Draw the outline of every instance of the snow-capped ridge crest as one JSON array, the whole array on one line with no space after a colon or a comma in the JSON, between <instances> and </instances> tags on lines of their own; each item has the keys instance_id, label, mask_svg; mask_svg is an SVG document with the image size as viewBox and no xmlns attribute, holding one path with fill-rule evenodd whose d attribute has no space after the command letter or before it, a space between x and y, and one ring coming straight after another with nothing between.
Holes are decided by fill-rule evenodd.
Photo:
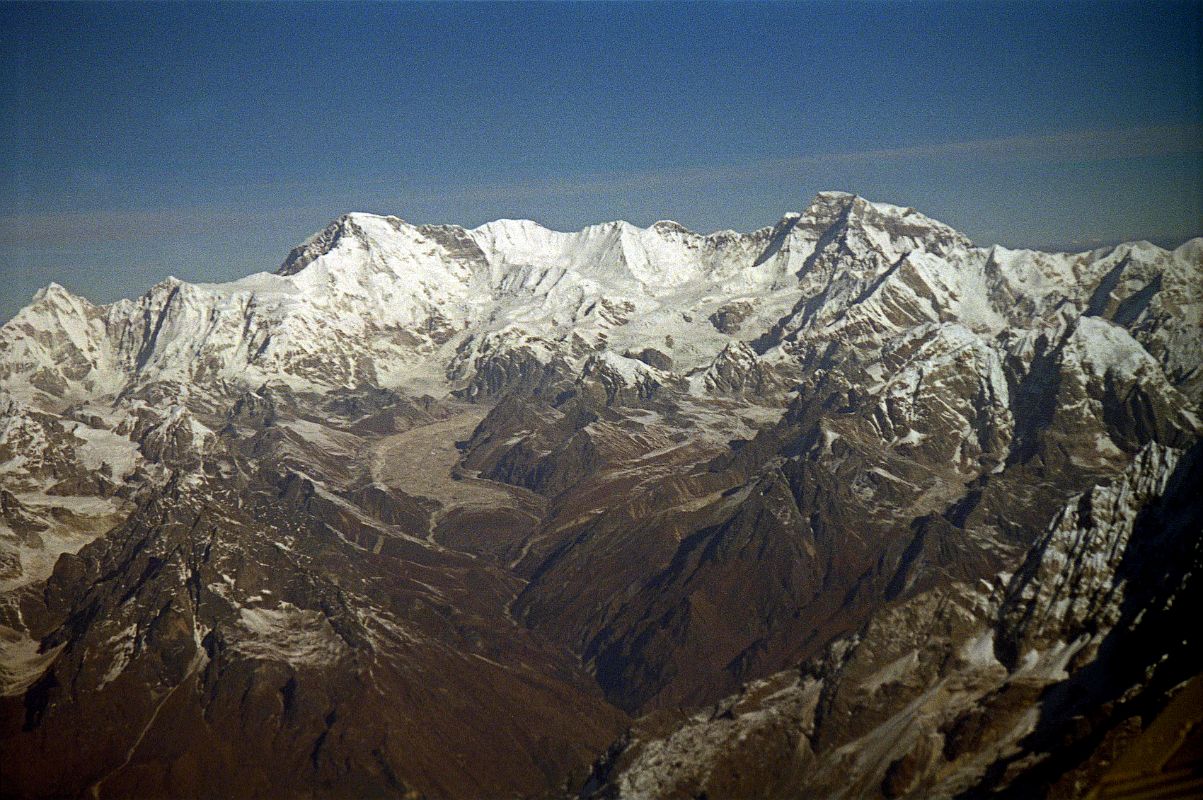
<instances>
[{"instance_id":1,"label":"snow-capped ridge crest","mask_svg":"<svg viewBox=\"0 0 1203 800\"><path fill-rule=\"evenodd\" d=\"M40 328L49 320L64 317L83 317L92 314L98 307L85 297L75 294L57 282L51 282L34 294L30 303L19 311L4 325L16 324L33 325Z\"/></svg>"},{"instance_id":2,"label":"snow-capped ridge crest","mask_svg":"<svg viewBox=\"0 0 1203 800\"><path fill-rule=\"evenodd\" d=\"M590 225L576 231L558 231L533 220L501 218L470 229L452 225L412 226L397 217L355 212L343 214L291 251L274 274L288 276L297 274L351 237L370 251L374 248L373 236L414 233L420 238L447 236L462 240L473 239L492 264L507 264L575 260L574 255L601 257L600 263L618 261L630 266L647 258L640 252L683 244L693 249L703 247L722 248L760 241L782 239L795 231L814 240L833 226L871 228L876 236L932 241L937 252L956 246L971 247L971 242L959 232L912 209L872 202L851 193L819 192L803 212L787 212L774 224L746 234L726 229L702 235L673 220L661 220L643 228L621 219ZM765 262L780 249L781 242L775 240L752 266Z\"/></svg>"},{"instance_id":3,"label":"snow-capped ridge crest","mask_svg":"<svg viewBox=\"0 0 1203 800\"><path fill-rule=\"evenodd\" d=\"M870 201L858 195L850 195L843 193L820 193L815 200L815 205L826 202L834 209L839 209L841 225L877 230L896 240L912 240L935 252L946 252L959 248L968 249L973 247L972 240L949 225L922 214L913 208L878 202Z\"/></svg>"},{"instance_id":4,"label":"snow-capped ridge crest","mask_svg":"<svg viewBox=\"0 0 1203 800\"><path fill-rule=\"evenodd\" d=\"M334 250L344 238L351 237L362 239L368 238L364 229L364 224L373 220L383 220L396 230L408 224L398 217L377 215L364 212L349 212L341 215L321 230L313 234L301 244L291 250L275 274L285 276L294 275L322 256Z\"/></svg>"},{"instance_id":5,"label":"snow-capped ridge crest","mask_svg":"<svg viewBox=\"0 0 1203 800\"><path fill-rule=\"evenodd\" d=\"M56 296L74 296L70 291L57 282L52 281L37 291L32 298L31 303L35 304Z\"/></svg>"},{"instance_id":6,"label":"snow-capped ridge crest","mask_svg":"<svg viewBox=\"0 0 1203 800\"><path fill-rule=\"evenodd\" d=\"M291 250L274 274L286 276L297 274L314 260L329 251L341 236L349 215L343 215L332 222L325 228L313 234L301 244Z\"/></svg>"},{"instance_id":7,"label":"snow-capped ridge crest","mask_svg":"<svg viewBox=\"0 0 1203 800\"><path fill-rule=\"evenodd\" d=\"M800 212L785 213L775 224L750 233L697 233L670 219L641 228L620 219L562 233L530 220L500 219L471 229L453 225L412 225L395 216L345 213L292 250L278 270L223 284L192 284L170 276L136 299L98 307L51 283L0 337L0 356L11 361L5 385L37 398L21 381L41 369L50 405L106 387L153 380L261 381L278 378L306 387L341 386L363 380L393 386L420 372L423 387L438 392L472 376L450 377L451 352L464 341L511 328L550 346L531 350L533 361L564 358L578 374L588 353L606 349L637 352L654 345L681 376L701 374L718 359L733 386L749 368L771 385L768 367L749 362L732 342L760 341L756 353L805 339L843 337L871 349L913 324L962 323L982 335L1044 326L1063 304L1068 319L1095 310L1125 328L1140 315L1131 347L1150 348L1152 371L1168 363L1186 392L1194 394L1200 377L1189 370L1200 340L1192 321L1201 303L1192 282L1203 252L1203 238L1171 252L1137 244L1092 258L978 247L950 227L907 207L876 203L845 192L821 192ZM1099 304L1089 294L1101 279ZM1133 268L1115 263L1129 252Z\"/></svg>"}]
</instances>

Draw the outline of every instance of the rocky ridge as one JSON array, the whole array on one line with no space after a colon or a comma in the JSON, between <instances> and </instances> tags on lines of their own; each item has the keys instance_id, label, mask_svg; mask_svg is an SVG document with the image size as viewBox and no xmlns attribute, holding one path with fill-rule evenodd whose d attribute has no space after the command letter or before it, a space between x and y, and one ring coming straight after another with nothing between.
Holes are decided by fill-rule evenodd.
<instances>
[{"instance_id":1,"label":"rocky ridge","mask_svg":"<svg viewBox=\"0 0 1203 800\"><path fill-rule=\"evenodd\" d=\"M751 683L715 706L693 715L653 714L642 719L601 759L584 793L591 797L735 797L755 795L846 798L887 797L1083 796L1146 720L1157 716L1175 690L1198 674L1200 643L1188 619L1198 602L1202 508L1192 496L1203 467L1199 445L1186 453L1150 443L1116 481L1072 498L1028 553L1017 573L1001 572L976 582L954 582L913 596L882 611L856 632L833 641L821 654L797 667ZM1150 555L1165 547L1170 559Z\"/></svg>"}]
</instances>

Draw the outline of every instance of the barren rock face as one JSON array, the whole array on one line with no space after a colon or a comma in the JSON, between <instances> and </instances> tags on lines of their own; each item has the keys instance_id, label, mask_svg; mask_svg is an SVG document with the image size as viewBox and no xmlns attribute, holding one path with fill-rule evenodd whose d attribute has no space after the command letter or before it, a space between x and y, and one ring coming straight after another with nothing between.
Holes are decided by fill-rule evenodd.
<instances>
[{"instance_id":1,"label":"barren rock face","mask_svg":"<svg viewBox=\"0 0 1203 800\"><path fill-rule=\"evenodd\" d=\"M616 222L562 234L525 221L500 221L471 230L352 213L292 251L279 271L216 286L166 280L141 298L99 307L52 285L0 330L0 758L13 796L337 796L910 797L1085 793L1125 745L1140 738L1200 662L1187 611L1196 600L1200 391L1203 250L1197 240L1171 252L1140 243L1075 255L984 249L913 210L827 192L802 212L752 234L697 235L669 222L642 229Z\"/></svg>"}]
</instances>

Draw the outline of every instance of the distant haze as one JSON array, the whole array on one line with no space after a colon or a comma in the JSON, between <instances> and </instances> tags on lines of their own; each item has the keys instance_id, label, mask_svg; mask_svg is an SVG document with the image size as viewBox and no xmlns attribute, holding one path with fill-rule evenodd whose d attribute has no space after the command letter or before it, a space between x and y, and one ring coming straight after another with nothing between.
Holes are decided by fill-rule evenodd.
<instances>
[{"instance_id":1,"label":"distant haze","mask_svg":"<svg viewBox=\"0 0 1203 800\"><path fill-rule=\"evenodd\" d=\"M671 218L694 230L754 230L806 205L819 190L836 189L919 209L985 244L1079 250L1137 238L1172 246L1203 232L1203 53L1200 3L1057 4L369 4L140 4L0 5L0 318L7 319L51 280L100 302L138 294L169 273L194 282L225 280L278 266L288 249L344 211L359 210L471 226L502 217L529 218L562 231L620 217L641 226Z\"/></svg>"}]
</instances>

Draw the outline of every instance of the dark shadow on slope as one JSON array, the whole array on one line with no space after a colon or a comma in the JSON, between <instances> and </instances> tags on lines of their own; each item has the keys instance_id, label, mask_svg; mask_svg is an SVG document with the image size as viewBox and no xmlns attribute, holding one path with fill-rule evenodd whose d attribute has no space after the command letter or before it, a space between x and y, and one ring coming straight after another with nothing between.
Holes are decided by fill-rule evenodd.
<instances>
[{"instance_id":1,"label":"dark shadow on slope","mask_svg":"<svg viewBox=\"0 0 1203 800\"><path fill-rule=\"evenodd\" d=\"M1141 510L1115 578L1127 587L1119 621L1101 643L1096 659L1064 681L1048 688L1041 699L1041 716L1034 731L1021 741L1021 753L995 762L977 785L959 796L964 799L1046 797L1061 778L1086 765L1097 752L1108 747L1108 738L1123 722L1137 717L1146 726L1166 704L1173 688L1203 671L1203 635L1197 617L1203 605L1203 538L1203 500L1198 492L1203 483L1203 444L1197 444L1182 457L1160 499ZM1003 790L995 789L1021 758L1030 753L1049 754L1040 763L1022 773ZM1143 686L1135 695L1129 691L1136 686Z\"/></svg>"}]
</instances>

